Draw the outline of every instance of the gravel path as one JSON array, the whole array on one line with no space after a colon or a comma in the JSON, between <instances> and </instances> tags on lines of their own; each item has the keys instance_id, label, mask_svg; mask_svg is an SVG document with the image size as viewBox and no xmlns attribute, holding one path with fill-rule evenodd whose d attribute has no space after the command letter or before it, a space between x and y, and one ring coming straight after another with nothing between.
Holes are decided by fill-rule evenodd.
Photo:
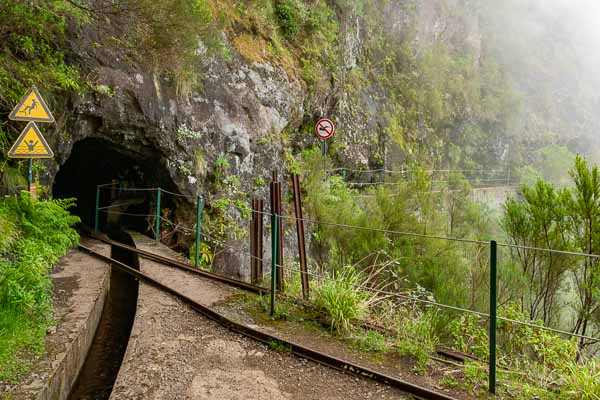
<instances>
[{"instance_id":1,"label":"gravel path","mask_svg":"<svg viewBox=\"0 0 600 400\"><path fill-rule=\"evenodd\" d=\"M233 333L200 315L175 298L145 284L140 284L137 314L127 352L110 399L213 399L218 400L255 399L259 400L276 399L410 399L410 395L369 380L354 377L297 357L289 353L276 351L254 341ZM186 294L202 304L211 305L228 297L236 291L221 284L199 279L188 273L163 266L142 258L140 264L142 271ZM136 238L138 248L173 256L169 249L144 239Z\"/></svg>"}]
</instances>

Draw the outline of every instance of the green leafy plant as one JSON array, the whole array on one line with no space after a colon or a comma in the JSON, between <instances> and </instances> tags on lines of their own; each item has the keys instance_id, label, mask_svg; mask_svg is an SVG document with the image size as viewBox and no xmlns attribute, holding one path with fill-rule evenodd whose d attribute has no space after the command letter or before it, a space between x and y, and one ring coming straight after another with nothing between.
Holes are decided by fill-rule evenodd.
<instances>
[{"instance_id":1,"label":"green leafy plant","mask_svg":"<svg viewBox=\"0 0 600 400\"><path fill-rule=\"evenodd\" d=\"M316 306L324 310L330 321L331 329L340 333L349 333L352 327L352 322L363 317L370 304L372 304L375 296L360 289L360 287L364 282L364 277L351 266L347 266L336 272L334 272L316 288L314 289Z\"/></svg>"},{"instance_id":2,"label":"green leafy plant","mask_svg":"<svg viewBox=\"0 0 600 400\"><path fill-rule=\"evenodd\" d=\"M69 249L78 243L79 235L72 227L80 218L70 215L67 209L75 205L74 199L45 201L33 201L27 192L20 195L0 200L0 224L3 228L0 252L0 365L7 368L0 368L0 381L13 381L28 368L28 361L16 357L22 350L37 353L43 349L45 332L51 321L52 304L50 279L48 272Z\"/></svg>"},{"instance_id":3,"label":"green leafy plant","mask_svg":"<svg viewBox=\"0 0 600 400\"><path fill-rule=\"evenodd\" d=\"M353 339L357 347L362 351L376 353L382 353L387 352L390 348L384 335L376 331L369 330L365 333L357 336Z\"/></svg>"},{"instance_id":4,"label":"green leafy plant","mask_svg":"<svg viewBox=\"0 0 600 400\"><path fill-rule=\"evenodd\" d=\"M435 333L435 321L438 316L437 312L432 310L425 311L415 308L411 309L402 310L399 314L396 330L397 330L397 336L394 345L395 349L402 355L408 355L414 357L416 364L414 369L418 373L424 373L431 354L435 353L436 346L439 342L439 339Z\"/></svg>"},{"instance_id":5,"label":"green leafy plant","mask_svg":"<svg viewBox=\"0 0 600 400\"><path fill-rule=\"evenodd\" d=\"M302 1L298 0L278 0L275 5L275 11L278 21L284 35L288 39L294 39L302 27L307 16L307 12L306 7Z\"/></svg>"}]
</instances>

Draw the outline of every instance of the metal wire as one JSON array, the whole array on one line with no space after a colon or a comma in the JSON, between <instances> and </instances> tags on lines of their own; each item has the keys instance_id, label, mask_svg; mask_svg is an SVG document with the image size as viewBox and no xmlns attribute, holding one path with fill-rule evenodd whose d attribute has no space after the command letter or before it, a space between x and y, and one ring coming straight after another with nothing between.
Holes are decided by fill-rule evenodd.
<instances>
[{"instance_id":1,"label":"metal wire","mask_svg":"<svg viewBox=\"0 0 600 400\"><path fill-rule=\"evenodd\" d=\"M517 245L505 243L497 243L498 246L508 248L528 250L539 251L550 252L550 253L567 255L588 257L589 258L600 259L600 255L575 252L569 251L559 250L544 248L533 247L529 246Z\"/></svg>"},{"instance_id":2,"label":"metal wire","mask_svg":"<svg viewBox=\"0 0 600 400\"><path fill-rule=\"evenodd\" d=\"M484 319L489 319L490 315L486 313L476 311L448 305L429 300L419 298L369 287L364 285L358 285L347 282L343 282L343 283L356 288L376 293L405 299L411 301L422 303L459 312L472 314ZM595 342L600 342L600 338L596 338L572 333L567 331L552 328L541 325L534 324L529 322L521 321L503 317L497 317L497 320L518 324L551 332L589 340ZM337 282L341 282L341 281L321 275L309 272L305 273L319 279ZM303 273L301 270L278 265L278 268L296 272Z\"/></svg>"},{"instance_id":3,"label":"metal wire","mask_svg":"<svg viewBox=\"0 0 600 400\"><path fill-rule=\"evenodd\" d=\"M420 298L369 287L364 285L359 285L346 282L342 282L344 283L358 289L380 294L404 299L410 301L431 305L436 307L469 314L475 315L483 319L490 319L489 314L459 307L448 305L430 300ZM521 325L581 339L585 339L594 342L600 342L600 338L595 338L545 326L523 321L502 317L497 317L497 320ZM226 249L234 250L253 258L262 261L266 261L262 258L256 257L244 249L228 245L206 233L201 233L201 236L207 238L214 244ZM310 272L304 272L300 270L280 265L276 267L293 272L303 273L321 280L325 280L337 282L341 282L332 278ZM161 217L164 220L182 231L190 233L195 233L195 231L183 226L176 226L173 222ZM482 242L480 243L488 244L488 242Z\"/></svg>"},{"instance_id":4,"label":"metal wire","mask_svg":"<svg viewBox=\"0 0 600 400\"><path fill-rule=\"evenodd\" d=\"M346 228L382 233L413 237L428 238L451 241L475 244L482 244L489 245L489 241L448 237L444 236L422 234L411 232L406 232L364 227L360 226L327 222L308 219L304 218L300 219L294 216L279 215L279 218L283 219L287 219L295 221L299 220L317 225L323 225ZM263 211L263 212L255 210L257 213L271 216L272 213Z\"/></svg>"},{"instance_id":5,"label":"metal wire","mask_svg":"<svg viewBox=\"0 0 600 400\"><path fill-rule=\"evenodd\" d=\"M360 226L327 222L320 221L303 218L299 219L294 216L279 215L279 219L300 220L317 225L322 225L346 228L360 230L404 236L437 239L442 240L476 244L482 244L489 245L490 241L477 240L473 239L465 239L445 236L421 234L412 232L406 232L364 227ZM497 245L502 247L541 251L549 252L559 254L578 256L600 259L600 255L576 252L534 247L504 243L497 243ZM263 211L263 212L255 210L255 212L269 216L273 213Z\"/></svg>"},{"instance_id":6,"label":"metal wire","mask_svg":"<svg viewBox=\"0 0 600 400\"><path fill-rule=\"evenodd\" d=\"M373 173L382 172L392 174L407 174L405 173L420 171L416 169L397 170L381 169L372 169L368 170L362 169L355 169L340 167L341 168L326 169L325 172L334 172L343 171L363 173ZM427 173L443 172L447 173L456 172L469 172L492 173L505 173L507 170L488 170L482 169L478 170L460 169L455 170L447 169L431 169L421 171ZM301 169L300 172L308 172L308 173L316 171L319 172L324 170L315 170Z\"/></svg>"},{"instance_id":7,"label":"metal wire","mask_svg":"<svg viewBox=\"0 0 600 400\"><path fill-rule=\"evenodd\" d=\"M134 191L132 192L139 191L156 191L160 188L126 188L118 187L114 189L117 191Z\"/></svg>"},{"instance_id":8,"label":"metal wire","mask_svg":"<svg viewBox=\"0 0 600 400\"><path fill-rule=\"evenodd\" d=\"M122 215L128 216L143 217L155 217L155 215L149 214L140 214L128 213L111 211L103 210L98 210L100 211L107 214Z\"/></svg>"},{"instance_id":9,"label":"metal wire","mask_svg":"<svg viewBox=\"0 0 600 400\"><path fill-rule=\"evenodd\" d=\"M196 196L192 196L175 193L164 189L161 189L161 192L165 193L178 197L190 199L196 200L197 197Z\"/></svg>"},{"instance_id":10,"label":"metal wire","mask_svg":"<svg viewBox=\"0 0 600 400\"><path fill-rule=\"evenodd\" d=\"M126 202L128 203L124 203L107 206L103 207L99 207L98 210L100 211L104 210L117 208L125 206L133 205L138 204L142 204L138 202Z\"/></svg>"}]
</instances>

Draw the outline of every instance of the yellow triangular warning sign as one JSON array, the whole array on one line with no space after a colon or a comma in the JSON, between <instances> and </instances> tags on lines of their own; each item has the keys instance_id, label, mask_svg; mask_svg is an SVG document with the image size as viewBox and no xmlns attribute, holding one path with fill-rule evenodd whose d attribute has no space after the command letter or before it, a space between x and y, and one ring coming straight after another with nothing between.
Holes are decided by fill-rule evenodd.
<instances>
[{"instance_id":1,"label":"yellow triangular warning sign","mask_svg":"<svg viewBox=\"0 0 600 400\"><path fill-rule=\"evenodd\" d=\"M8 158L53 158L54 154L47 142L34 122L30 122L13 145L8 154Z\"/></svg>"},{"instance_id":2,"label":"yellow triangular warning sign","mask_svg":"<svg viewBox=\"0 0 600 400\"><path fill-rule=\"evenodd\" d=\"M48 107L35 86L32 86L13 110L9 116L11 120L23 121L46 122L51 123L55 121Z\"/></svg>"}]
</instances>

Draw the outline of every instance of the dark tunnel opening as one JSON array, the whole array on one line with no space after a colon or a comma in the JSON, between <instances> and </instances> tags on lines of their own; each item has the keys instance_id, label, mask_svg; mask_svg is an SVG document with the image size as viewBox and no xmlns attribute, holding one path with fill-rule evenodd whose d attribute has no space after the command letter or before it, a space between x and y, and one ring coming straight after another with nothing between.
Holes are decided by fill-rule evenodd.
<instances>
[{"instance_id":1,"label":"dark tunnel opening","mask_svg":"<svg viewBox=\"0 0 600 400\"><path fill-rule=\"evenodd\" d=\"M150 233L154 213L156 208L156 190L134 190L160 187L174 192L175 187L165 168L161 164L160 155L150 147L136 152L130 151L107 140L95 138L88 138L76 143L73 147L70 157L60 168L55 178L53 189L53 198L77 198L77 207L71 211L81 217L83 228L92 229L95 223L96 191L98 185L103 185L100 189L99 227L102 232L117 227L134 230L143 233ZM168 197L162 200L162 208L174 209L176 205Z\"/></svg>"}]
</instances>

